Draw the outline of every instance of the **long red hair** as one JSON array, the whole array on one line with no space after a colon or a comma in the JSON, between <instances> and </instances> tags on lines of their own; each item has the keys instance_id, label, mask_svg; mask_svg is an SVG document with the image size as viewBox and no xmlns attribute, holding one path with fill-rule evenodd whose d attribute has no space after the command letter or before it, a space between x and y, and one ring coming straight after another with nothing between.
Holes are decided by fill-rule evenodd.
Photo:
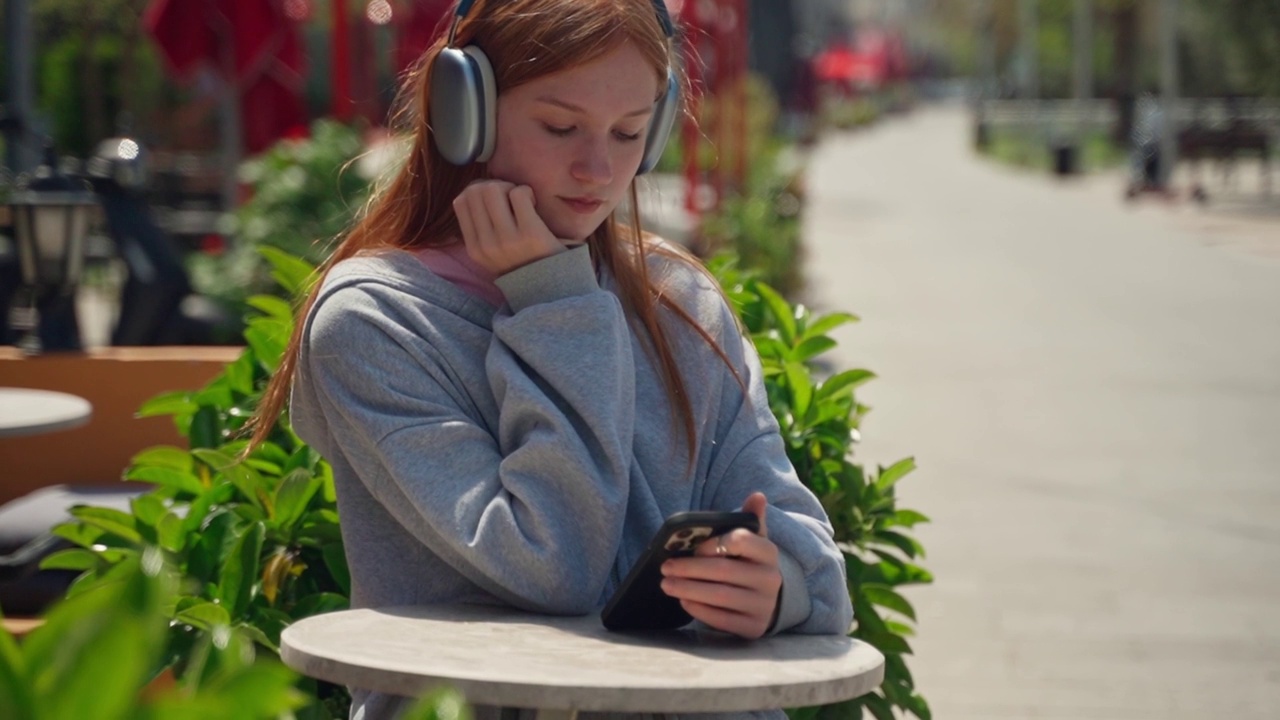
<instances>
[{"instance_id":1,"label":"long red hair","mask_svg":"<svg viewBox=\"0 0 1280 720\"><path fill-rule=\"evenodd\" d=\"M590 62L628 41L634 44L665 88L668 68L672 66L670 43L662 30L651 0L479 0L456 30L455 47L477 44L491 60L498 89L508 90L536 78ZM339 262L368 251L390 248L411 249L446 244L461 236L451 202L470 183L486 176L487 168L481 163L458 167L447 162L437 150L427 118L432 63L447 43L443 35L405 76L394 124L413 139L406 161L386 183L377 188L346 235L318 271L321 276ZM615 211L587 240L594 262L614 277L624 309L649 341L647 349L658 362L669 400L677 412L691 460L697 439L691 404L658 309L665 308L693 328L728 366L728 357L696 320L664 294L648 273L648 254L655 252L684 261L703 271L700 262L673 246L654 246L641 231L634 180L630 189L632 216L623 224ZM286 405L299 354L307 315L315 301L320 286L317 282L300 308L292 338L252 420L249 451L266 439Z\"/></svg>"}]
</instances>

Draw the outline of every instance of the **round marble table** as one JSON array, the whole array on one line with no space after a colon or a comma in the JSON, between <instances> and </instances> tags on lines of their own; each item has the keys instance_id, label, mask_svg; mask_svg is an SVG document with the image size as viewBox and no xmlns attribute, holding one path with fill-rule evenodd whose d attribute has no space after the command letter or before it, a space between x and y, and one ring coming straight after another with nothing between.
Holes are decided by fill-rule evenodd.
<instances>
[{"instance_id":1,"label":"round marble table","mask_svg":"<svg viewBox=\"0 0 1280 720\"><path fill-rule=\"evenodd\" d=\"M883 679L884 657L870 645L847 637L783 635L751 642L717 633L682 631L657 634L622 634L605 631L597 615L582 617L543 616L502 608L457 605L350 610L308 617L286 628L281 639L281 657L287 665L309 676L348 686L414 697L445 684L456 688L475 704L538 709L538 720L572 720L580 710L654 713L740 711L824 704L854 698L877 688Z\"/></svg>"},{"instance_id":2,"label":"round marble table","mask_svg":"<svg viewBox=\"0 0 1280 720\"><path fill-rule=\"evenodd\" d=\"M0 437L10 437L36 434L74 428L86 424L92 413L92 406L87 400L71 394L45 390L18 388L0 388Z\"/></svg>"}]
</instances>

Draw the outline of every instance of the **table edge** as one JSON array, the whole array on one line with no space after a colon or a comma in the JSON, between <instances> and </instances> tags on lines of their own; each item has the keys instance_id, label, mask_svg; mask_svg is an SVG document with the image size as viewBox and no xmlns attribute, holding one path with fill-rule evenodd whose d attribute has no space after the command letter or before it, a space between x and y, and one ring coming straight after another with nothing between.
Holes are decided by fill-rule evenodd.
<instances>
[{"instance_id":1,"label":"table edge","mask_svg":"<svg viewBox=\"0 0 1280 720\"><path fill-rule=\"evenodd\" d=\"M87 399L75 394L57 390L3 386L0 391L15 391L19 393L39 394L59 396L59 401L73 403L81 406L76 415L37 423L7 426L0 422L0 438L15 438L73 429L86 425L91 421L93 414L93 404Z\"/></svg>"},{"instance_id":2,"label":"table edge","mask_svg":"<svg viewBox=\"0 0 1280 720\"><path fill-rule=\"evenodd\" d=\"M285 665L302 674L339 685L388 694L420 696L436 688L449 687L458 691L472 704L597 712L660 713L745 712L804 706L823 705L852 699L867 694L881 685L885 671L885 659L882 653L865 641L849 638L874 653L880 659L865 672L839 680L798 681L775 686L773 692L781 698L777 704L733 702L743 697L743 692L759 686L739 686L684 688L678 694L682 701L673 699L673 694L654 692L639 696L634 688L605 688L594 686L557 685L552 689L543 685L516 681L450 678L360 665L313 654L289 644L290 627L281 634L280 656ZM547 700L547 694L568 694L576 690L579 698L572 703ZM706 702L688 702L689 695L706 697ZM626 700L615 699L623 694L631 694Z\"/></svg>"}]
</instances>

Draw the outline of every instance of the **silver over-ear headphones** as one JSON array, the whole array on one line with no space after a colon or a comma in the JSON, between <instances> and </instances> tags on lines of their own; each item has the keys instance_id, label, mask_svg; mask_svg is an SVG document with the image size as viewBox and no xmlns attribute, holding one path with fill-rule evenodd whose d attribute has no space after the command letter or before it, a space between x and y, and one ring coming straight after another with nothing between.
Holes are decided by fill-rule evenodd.
<instances>
[{"instance_id":1,"label":"silver over-ear headphones","mask_svg":"<svg viewBox=\"0 0 1280 720\"><path fill-rule=\"evenodd\" d=\"M458 25L474 4L474 0L462 0L458 6L446 46L435 60L430 81L429 120L437 148L449 163L460 165L489 161L495 148L497 89L491 64L483 51L473 44L459 49L453 45ZM679 101L679 85L674 71L669 69L666 90L658 99L648 129L638 175L653 170L661 156L673 126ZM663 0L652 0L661 26L668 39L674 37L674 26Z\"/></svg>"}]
</instances>

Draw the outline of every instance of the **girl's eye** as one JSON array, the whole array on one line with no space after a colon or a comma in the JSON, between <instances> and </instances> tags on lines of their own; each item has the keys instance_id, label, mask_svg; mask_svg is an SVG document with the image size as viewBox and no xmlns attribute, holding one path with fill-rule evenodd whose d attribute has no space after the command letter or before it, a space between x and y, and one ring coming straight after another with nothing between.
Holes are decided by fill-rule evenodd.
<instances>
[{"instance_id":1,"label":"girl's eye","mask_svg":"<svg viewBox=\"0 0 1280 720\"><path fill-rule=\"evenodd\" d=\"M559 127L547 124L544 124L545 129L551 134L556 136L563 137L569 135L575 128L571 126L567 127Z\"/></svg>"},{"instance_id":2,"label":"girl's eye","mask_svg":"<svg viewBox=\"0 0 1280 720\"><path fill-rule=\"evenodd\" d=\"M615 134L619 140L626 142L631 142L639 140L641 137L642 133L638 132L633 134L628 134L620 132L615 133Z\"/></svg>"}]
</instances>

